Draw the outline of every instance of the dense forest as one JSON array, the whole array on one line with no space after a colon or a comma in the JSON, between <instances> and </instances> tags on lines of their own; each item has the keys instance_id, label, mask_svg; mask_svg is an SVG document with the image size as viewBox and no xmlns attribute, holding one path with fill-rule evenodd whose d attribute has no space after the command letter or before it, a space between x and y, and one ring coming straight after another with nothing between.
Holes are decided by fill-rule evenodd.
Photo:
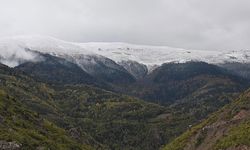
<instances>
[{"instance_id":1,"label":"dense forest","mask_svg":"<svg viewBox=\"0 0 250 150\"><path fill-rule=\"evenodd\" d=\"M82 76L77 76L81 71L77 68L72 67L71 64L60 63L61 60L53 59L49 65L61 68L55 71L60 71L60 75L54 79L55 74L54 70L48 69L48 64L40 63L30 64L25 64L16 68L10 68L4 65L0 66L0 107L0 120L1 122L0 141L3 146L22 149L115 149L113 150L136 149L150 150L159 149L170 143L165 149L181 149L181 142L185 148L185 143L189 143L187 139L183 139L188 133L188 138L195 135L202 128L209 123L203 120L209 116L209 120L215 116L214 112L221 108L220 112L230 108L237 102L232 100L248 87L247 80L216 66L198 62L193 62L182 64L167 64L157 69L143 79L132 83L121 84L109 83L102 80L98 81L93 79L91 76L85 75L90 83L80 80ZM36 69L31 70L27 68L36 64ZM203 144L203 139L197 138L199 144ZM67 66L71 67L72 72L69 72ZM231 137L225 137L225 142ZM197 126L190 129L193 124ZM245 124L243 124L241 128L245 128ZM187 130L188 132L180 135ZM71 80L65 80L66 77Z\"/></svg>"}]
</instances>

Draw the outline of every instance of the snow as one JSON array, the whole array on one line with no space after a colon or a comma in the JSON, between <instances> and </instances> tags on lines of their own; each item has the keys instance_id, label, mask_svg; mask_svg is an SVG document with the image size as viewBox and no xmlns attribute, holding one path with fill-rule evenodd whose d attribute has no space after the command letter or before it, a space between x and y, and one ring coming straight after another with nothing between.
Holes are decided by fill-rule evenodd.
<instances>
[{"instance_id":1,"label":"snow","mask_svg":"<svg viewBox=\"0 0 250 150\"><path fill-rule=\"evenodd\" d=\"M61 57L65 55L74 57L78 55L99 56L103 56L113 60L118 63L122 61L135 61L139 63L144 64L148 67L149 70L164 63L175 62L200 61L215 64L223 63L228 62L233 62L250 63L250 50L228 51L219 51L197 50L190 50L178 48L174 48L165 46L151 46L139 45L124 43L104 43L100 42L84 43L78 43L68 42L51 37L45 36L14 36L16 37L2 38L0 40L0 58L1 62L4 63L3 60L10 59L12 55L25 58L26 60L30 60L34 59L33 54L32 54L24 49L28 49L50 54ZM11 66L18 65L16 64L12 64ZM7 58L5 59L1 59L2 58Z\"/></svg>"},{"instance_id":2,"label":"snow","mask_svg":"<svg viewBox=\"0 0 250 150\"><path fill-rule=\"evenodd\" d=\"M230 51L219 51L197 50L190 50L178 48L174 48L165 46L152 46L138 45L123 43L81 43L77 44L86 49L90 50L95 53L109 58L117 62L125 61L129 61L129 60L138 62L146 65L149 69L149 70L164 63L175 62L183 63L189 61L201 61L213 64L218 64L228 62L238 62L245 63L250 62L250 50Z\"/></svg>"},{"instance_id":3,"label":"snow","mask_svg":"<svg viewBox=\"0 0 250 150\"><path fill-rule=\"evenodd\" d=\"M15 42L13 43L8 40L4 39L6 40L0 40L0 62L4 64L9 66L10 67L14 67L20 64L20 62L27 61L40 61L41 59L41 57L37 56L39 55L35 53L27 50L23 44L24 43L19 42Z\"/></svg>"},{"instance_id":4,"label":"snow","mask_svg":"<svg viewBox=\"0 0 250 150\"><path fill-rule=\"evenodd\" d=\"M13 46L13 45L21 47L19 48L24 48L41 52L46 53L66 54L68 53L73 54L79 54L81 51L81 54L92 54L90 51L86 50L84 50L79 46L73 43L57 39L52 37L46 36L13 36L15 37L1 38L0 41L0 48L2 49L1 41L2 41L9 44L9 46Z\"/></svg>"}]
</instances>

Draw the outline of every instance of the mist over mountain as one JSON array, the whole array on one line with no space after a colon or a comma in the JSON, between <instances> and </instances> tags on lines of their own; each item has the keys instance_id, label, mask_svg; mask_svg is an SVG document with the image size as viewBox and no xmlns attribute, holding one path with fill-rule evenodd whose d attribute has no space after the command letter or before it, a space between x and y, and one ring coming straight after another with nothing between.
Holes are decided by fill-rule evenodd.
<instances>
[{"instance_id":1,"label":"mist over mountain","mask_svg":"<svg viewBox=\"0 0 250 150\"><path fill-rule=\"evenodd\" d=\"M0 150L250 150L250 15L250 0L244 0L115 0L0 0Z\"/></svg>"},{"instance_id":2,"label":"mist over mountain","mask_svg":"<svg viewBox=\"0 0 250 150\"><path fill-rule=\"evenodd\" d=\"M64 57L62 58L71 57L73 59L79 55L85 55L98 57L99 56L105 57L110 59L118 63L125 61L133 61L147 66L148 70L152 70L155 66L159 66L165 63L173 62L180 63L191 61L200 61L214 64L233 63L249 63L250 51L246 50L222 51L213 51L195 50L191 50L160 46L154 46L136 45L124 43L76 43L68 42L45 36L15 36L17 37L3 38L0 39L1 61L2 63L9 58L14 57L25 60L39 61L36 55L32 55L31 51L37 51L43 53L47 53L59 57ZM16 63L10 64L12 67L18 65L17 61ZM96 60L92 60L93 64Z\"/></svg>"},{"instance_id":3,"label":"mist over mountain","mask_svg":"<svg viewBox=\"0 0 250 150\"><path fill-rule=\"evenodd\" d=\"M1 128L0 134L2 145L15 144L23 149L40 147L54 149L74 148L79 149L142 149L155 150L167 144L171 145L175 138L185 132L189 126L201 122L213 113L234 102L235 98L250 86L249 73L249 50L229 51L215 51L187 50L178 48L137 45L122 43L72 43L45 36L21 36L9 38L1 38L0 43L0 82L0 97L4 105L1 109L0 119L3 118L4 124ZM44 130L50 132L51 126L55 127L56 136L68 141L64 146L59 142L55 144L48 144L55 141L53 136L43 134ZM40 122L34 119L28 121L22 118L31 118L37 114L46 122ZM20 111L25 114L19 115L18 123L11 121ZM7 131L14 127L16 136L11 136ZM34 141L33 136L43 137ZM32 113L27 115L26 110ZM25 130L30 134L24 134ZM7 107L8 102L12 104ZM8 112L10 117L6 116Z\"/></svg>"}]
</instances>

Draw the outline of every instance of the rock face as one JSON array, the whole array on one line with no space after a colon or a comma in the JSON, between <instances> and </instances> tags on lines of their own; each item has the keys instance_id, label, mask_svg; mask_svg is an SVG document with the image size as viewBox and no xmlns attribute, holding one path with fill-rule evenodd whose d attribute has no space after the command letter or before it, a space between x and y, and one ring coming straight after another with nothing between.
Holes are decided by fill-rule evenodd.
<instances>
[{"instance_id":1,"label":"rock face","mask_svg":"<svg viewBox=\"0 0 250 150\"><path fill-rule=\"evenodd\" d=\"M15 142L0 141L0 149L3 150L20 150L21 149L21 145Z\"/></svg>"}]
</instances>

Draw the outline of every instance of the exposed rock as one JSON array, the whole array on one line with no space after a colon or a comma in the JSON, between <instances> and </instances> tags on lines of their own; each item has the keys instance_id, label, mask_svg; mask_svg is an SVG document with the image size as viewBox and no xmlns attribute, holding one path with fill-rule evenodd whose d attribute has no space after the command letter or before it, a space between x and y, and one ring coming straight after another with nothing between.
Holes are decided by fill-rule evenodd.
<instances>
[{"instance_id":1,"label":"exposed rock","mask_svg":"<svg viewBox=\"0 0 250 150\"><path fill-rule=\"evenodd\" d=\"M16 142L15 141L11 142L3 141L1 139L0 144L0 149L3 150L20 150L21 148L21 144L19 144Z\"/></svg>"},{"instance_id":2,"label":"exposed rock","mask_svg":"<svg viewBox=\"0 0 250 150\"><path fill-rule=\"evenodd\" d=\"M79 140L81 137L81 135L78 129L76 128L73 128L69 129L69 134L70 134L72 138Z\"/></svg>"},{"instance_id":3,"label":"exposed rock","mask_svg":"<svg viewBox=\"0 0 250 150\"><path fill-rule=\"evenodd\" d=\"M249 117L249 111L245 110L241 110L240 112L233 117L233 120L238 120L242 119L247 118L248 115Z\"/></svg>"}]
</instances>

